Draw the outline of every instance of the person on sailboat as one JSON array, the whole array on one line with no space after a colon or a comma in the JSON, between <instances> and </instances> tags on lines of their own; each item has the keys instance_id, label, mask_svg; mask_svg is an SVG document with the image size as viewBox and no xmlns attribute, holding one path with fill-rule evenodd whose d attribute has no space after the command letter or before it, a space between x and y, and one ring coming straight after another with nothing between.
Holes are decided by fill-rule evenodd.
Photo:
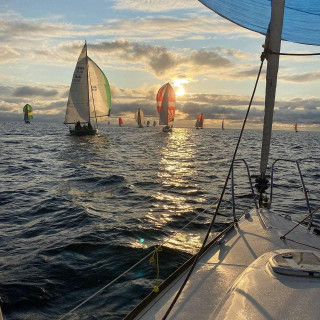
<instances>
[{"instance_id":1,"label":"person on sailboat","mask_svg":"<svg viewBox=\"0 0 320 320\"><path fill-rule=\"evenodd\" d=\"M93 130L93 128L90 122L88 124L88 128L89 130Z\"/></svg>"},{"instance_id":2,"label":"person on sailboat","mask_svg":"<svg viewBox=\"0 0 320 320\"><path fill-rule=\"evenodd\" d=\"M81 126L80 121L77 121L77 122L75 126L75 130L81 130Z\"/></svg>"}]
</instances>

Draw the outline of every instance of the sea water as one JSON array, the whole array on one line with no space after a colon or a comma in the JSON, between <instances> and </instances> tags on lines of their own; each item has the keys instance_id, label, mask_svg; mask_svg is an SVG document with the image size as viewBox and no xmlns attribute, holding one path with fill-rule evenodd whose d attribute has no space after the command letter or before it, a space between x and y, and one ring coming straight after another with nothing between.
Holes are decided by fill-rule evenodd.
<instances>
[{"instance_id":1,"label":"sea water","mask_svg":"<svg viewBox=\"0 0 320 320\"><path fill-rule=\"evenodd\" d=\"M22 123L2 123L0 127L0 168L1 178L0 201L0 294L4 319L57 319L102 288L156 248L160 244L164 244L159 254L160 280L164 279L199 249L213 214L225 180L240 131L234 130L175 128L172 133L162 133L160 127L137 128L100 125L98 136L69 136L67 128L60 124L40 123L33 122L29 125ZM122 319L156 284L156 266L147 259L137 267L68 316L67 319ZM303 159L301 167L312 209L320 204L319 132L273 131L270 164L277 159ZM292 218L298 221L308 214L306 203L295 163L279 161L275 166L273 206L281 212L290 212ZM238 160L235 170L236 215L239 216L254 206L246 169L242 162ZM237 158L246 160L253 175L258 173L261 143L261 131L247 130L244 134ZM232 200L229 186L211 236L223 229L232 219ZM320 225L319 213L314 220L316 225Z\"/></svg>"}]
</instances>

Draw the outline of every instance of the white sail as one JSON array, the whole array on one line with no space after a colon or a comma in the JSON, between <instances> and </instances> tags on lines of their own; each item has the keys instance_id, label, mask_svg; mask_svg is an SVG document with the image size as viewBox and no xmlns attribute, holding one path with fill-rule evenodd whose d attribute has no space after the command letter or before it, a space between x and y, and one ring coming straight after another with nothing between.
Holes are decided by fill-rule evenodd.
<instances>
[{"instance_id":1,"label":"white sail","mask_svg":"<svg viewBox=\"0 0 320 320\"><path fill-rule=\"evenodd\" d=\"M168 90L168 86L167 86L163 95L163 99L161 103L160 118L159 124L162 125L168 125L168 109L169 105L168 94L169 94Z\"/></svg>"},{"instance_id":2,"label":"white sail","mask_svg":"<svg viewBox=\"0 0 320 320\"><path fill-rule=\"evenodd\" d=\"M65 119L64 123L70 124L78 121L83 122L89 122L89 98L88 77L87 58L86 60L87 52L87 48L86 43L81 52L76 65L73 76L70 89L69 94Z\"/></svg>"},{"instance_id":3,"label":"white sail","mask_svg":"<svg viewBox=\"0 0 320 320\"><path fill-rule=\"evenodd\" d=\"M143 111L139 108L136 112L135 115L135 119L137 123L140 126L138 127L142 127L144 123L144 115Z\"/></svg>"},{"instance_id":4,"label":"white sail","mask_svg":"<svg viewBox=\"0 0 320 320\"><path fill-rule=\"evenodd\" d=\"M102 71L97 65L94 61L88 58L88 66L89 88L90 115L91 118L109 116L110 112L110 107L111 103L109 86L108 81L106 77Z\"/></svg>"},{"instance_id":5,"label":"white sail","mask_svg":"<svg viewBox=\"0 0 320 320\"><path fill-rule=\"evenodd\" d=\"M78 59L73 76L69 94L65 119L64 123L71 124L78 121L83 122L90 122L91 119L95 119L98 117L109 116L111 105L111 97L109 84L107 79L101 69L87 55L87 45L85 44Z\"/></svg>"}]
</instances>

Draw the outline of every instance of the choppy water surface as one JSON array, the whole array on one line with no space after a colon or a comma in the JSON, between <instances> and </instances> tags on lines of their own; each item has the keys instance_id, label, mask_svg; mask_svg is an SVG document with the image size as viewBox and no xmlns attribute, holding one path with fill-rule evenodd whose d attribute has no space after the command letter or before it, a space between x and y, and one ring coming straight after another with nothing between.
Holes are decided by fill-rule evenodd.
<instances>
[{"instance_id":1,"label":"choppy water surface","mask_svg":"<svg viewBox=\"0 0 320 320\"><path fill-rule=\"evenodd\" d=\"M100 126L99 135L90 137L77 137L69 136L65 127L59 124L35 123L28 125L21 123L2 123L0 129L1 156L0 223L0 293L5 319L57 319L108 283L150 252L160 243L166 242L160 256L160 277L164 278L199 249L226 176L239 131L210 129L201 130L177 128L170 134L161 133L159 128L137 128ZM121 319L143 297L150 292L155 284L155 266L146 261L122 279L74 312L68 319ZM301 165L312 208L320 204L319 180L320 176L319 161L320 132L296 132L274 131L273 136L271 162L277 158L304 159ZM278 162L275 171L275 185L273 205L284 211L290 210L294 219L299 220L306 215L306 204L294 163ZM245 132L238 157L247 159L252 174L258 173L261 141L261 132L249 130ZM253 207L245 168L239 164L235 170L237 215ZM231 219L231 195L228 189L214 232L224 228ZM186 228L180 229L197 216L200 216ZM319 216L315 217L315 224L320 224Z\"/></svg>"}]
</instances>

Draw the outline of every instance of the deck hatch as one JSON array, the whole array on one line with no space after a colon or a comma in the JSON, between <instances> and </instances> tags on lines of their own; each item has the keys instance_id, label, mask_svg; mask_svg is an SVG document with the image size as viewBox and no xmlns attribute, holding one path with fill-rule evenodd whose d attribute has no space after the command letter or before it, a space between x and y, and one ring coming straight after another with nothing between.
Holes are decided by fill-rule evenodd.
<instances>
[{"instance_id":1,"label":"deck hatch","mask_svg":"<svg viewBox=\"0 0 320 320\"><path fill-rule=\"evenodd\" d=\"M277 273L286 275L295 276L309 277L316 278L320 278L320 257L313 252L307 251L296 251L292 252L289 252L278 254L274 256L269 259L269 263L273 271Z\"/></svg>"}]
</instances>

